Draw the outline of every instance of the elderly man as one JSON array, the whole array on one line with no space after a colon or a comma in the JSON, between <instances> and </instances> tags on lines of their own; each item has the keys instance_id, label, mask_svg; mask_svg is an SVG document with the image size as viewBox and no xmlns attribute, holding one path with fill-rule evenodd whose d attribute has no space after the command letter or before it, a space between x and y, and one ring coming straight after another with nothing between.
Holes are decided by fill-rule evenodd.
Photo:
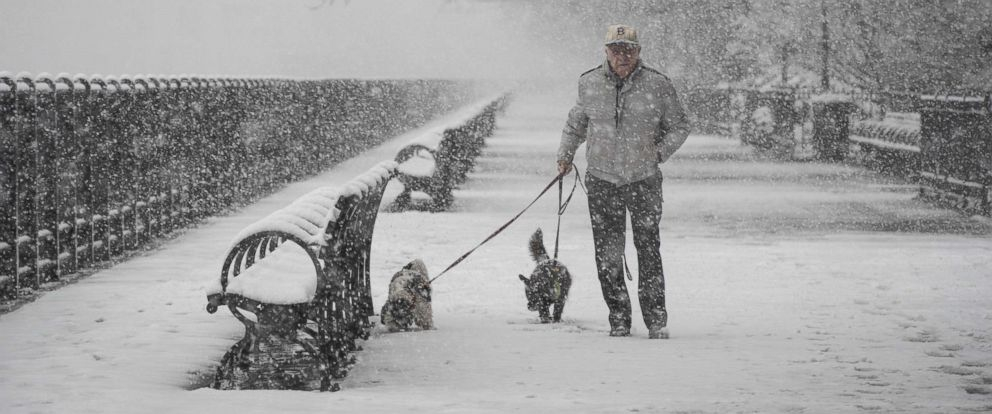
<instances>
[{"instance_id":1,"label":"elderly man","mask_svg":"<svg viewBox=\"0 0 992 414\"><path fill-rule=\"evenodd\" d=\"M608 308L611 336L630 336L631 306L624 278L624 261L626 214L629 210L638 265L638 296L649 339L668 338L664 278L660 248L659 224L662 213L662 176L659 168L686 140L690 127L682 105L670 80L660 72L643 64L639 57L640 47L635 29L625 25L609 26L606 38L606 62L582 74L579 79L577 104L570 110L558 153L558 167L560 174L570 171L575 152L580 144L587 142L588 173L586 180L598 275Z\"/></svg>"}]
</instances>

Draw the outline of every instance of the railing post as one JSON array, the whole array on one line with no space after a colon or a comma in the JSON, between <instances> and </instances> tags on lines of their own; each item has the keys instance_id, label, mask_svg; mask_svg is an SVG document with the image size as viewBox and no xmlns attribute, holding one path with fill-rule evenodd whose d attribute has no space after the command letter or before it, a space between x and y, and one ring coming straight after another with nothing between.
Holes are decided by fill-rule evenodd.
<instances>
[{"instance_id":1,"label":"railing post","mask_svg":"<svg viewBox=\"0 0 992 414\"><path fill-rule=\"evenodd\" d=\"M50 75L42 74L34 80L35 92L35 119L34 123L36 142L35 152L36 168L36 194L35 203L37 226L36 236L38 261L38 284L58 280L58 249L56 235L58 231L57 190L57 145L59 129L59 121L55 106L55 85Z\"/></svg>"},{"instance_id":2,"label":"railing post","mask_svg":"<svg viewBox=\"0 0 992 414\"><path fill-rule=\"evenodd\" d=\"M187 75L182 75L179 79L179 87L178 91L180 99L179 108L183 108L182 124L180 127L181 133L178 149L181 159L188 165L188 169L181 174L182 179L180 188L179 199L181 223L185 226L193 223L200 217L206 198L202 181L205 166L202 154L204 142L200 118L202 111L202 104L199 100L198 92Z\"/></svg>"},{"instance_id":3,"label":"railing post","mask_svg":"<svg viewBox=\"0 0 992 414\"><path fill-rule=\"evenodd\" d=\"M156 138L153 134L152 124L154 121L155 113L147 81L140 74L131 79L125 78L121 80L131 88L132 137L132 146L131 150L132 158L132 202L133 208L131 221L133 234L133 244L126 247L133 250L150 239L149 233L150 229L148 217L150 194L153 187L153 181L148 178L154 175L150 162L157 154Z\"/></svg>"},{"instance_id":4,"label":"railing post","mask_svg":"<svg viewBox=\"0 0 992 414\"><path fill-rule=\"evenodd\" d=\"M87 98L89 87L87 82L79 75L72 77L67 74L59 75L58 81L67 87L65 103L67 109L63 116L63 124L68 130L61 143L63 151L70 160L67 164L72 164L70 173L62 176L68 178L69 184L63 196L66 204L63 213L63 221L59 227L68 224L69 232L62 241L64 248L63 252L72 255L67 260L61 261L69 272L75 272L82 268L91 255L90 246L85 237L89 237L90 211L85 192L85 178L89 163L88 133L83 108ZM64 254L60 252L60 260Z\"/></svg>"},{"instance_id":5,"label":"railing post","mask_svg":"<svg viewBox=\"0 0 992 414\"><path fill-rule=\"evenodd\" d=\"M162 190L164 178L162 174L164 162L162 158L165 147L165 141L162 124L161 93L158 80L150 76L137 76L135 80L135 87L140 92L143 117L142 129L147 141L153 144L151 148L136 148L141 154L138 158L136 168L142 173L138 184L141 190L136 208L140 223L144 230L141 234L142 242L146 242L152 238L160 234L160 227L159 216L160 212L159 197Z\"/></svg>"},{"instance_id":6,"label":"railing post","mask_svg":"<svg viewBox=\"0 0 992 414\"><path fill-rule=\"evenodd\" d=\"M76 212L77 208L76 195L78 185L80 152L75 134L75 110L76 106L75 93L75 84L67 74L59 74L54 81L55 112L57 117L57 128L55 146L55 163L54 167L55 185L55 205L57 228L55 236L57 252L57 273L59 278L77 271L76 256Z\"/></svg>"},{"instance_id":7,"label":"railing post","mask_svg":"<svg viewBox=\"0 0 992 414\"><path fill-rule=\"evenodd\" d=\"M215 143L211 141L207 130L209 120L206 116L207 100L204 91L200 86L199 79L192 77L185 77L180 80L184 83L186 102L189 114L186 137L190 139L185 147L185 157L191 160L194 170L191 180L188 184L190 196L187 200L187 223L192 223L206 215L213 207L212 179L210 169L210 159L215 147Z\"/></svg>"},{"instance_id":8,"label":"railing post","mask_svg":"<svg viewBox=\"0 0 992 414\"><path fill-rule=\"evenodd\" d=\"M164 207L162 216L163 228L166 232L174 230L179 227L182 220L182 206L181 189L184 184L183 172L188 166L183 160L181 154L183 143L182 139L185 108L183 106L179 78L171 77L164 81L167 87L166 96L166 134L168 143L166 147L165 156L168 164L166 181L168 185L165 189L161 202Z\"/></svg>"},{"instance_id":9,"label":"railing post","mask_svg":"<svg viewBox=\"0 0 992 414\"><path fill-rule=\"evenodd\" d=\"M127 229L126 218L131 208L128 204L130 197L130 176L129 172L130 142L128 127L128 92L116 77L111 76L106 78L106 108L101 113L102 134L101 143L106 152L107 162L105 169L108 181L107 186L108 203L107 220L109 233L108 240L108 248L110 256L116 256L123 253L130 234Z\"/></svg>"},{"instance_id":10,"label":"railing post","mask_svg":"<svg viewBox=\"0 0 992 414\"><path fill-rule=\"evenodd\" d=\"M73 117L74 137L79 154L79 172L75 196L75 218L74 227L75 259L77 268L86 267L95 260L95 256L94 199L92 190L95 184L93 173L93 136L94 118L92 114L94 110L94 97L89 80L83 74L78 74L73 78L75 103Z\"/></svg>"},{"instance_id":11,"label":"railing post","mask_svg":"<svg viewBox=\"0 0 992 414\"><path fill-rule=\"evenodd\" d=\"M110 169L112 165L111 149L107 135L112 132L108 119L110 115L107 108L110 100L107 82L99 75L95 75L90 78L89 108L88 119L90 124L88 144L91 148L89 170L89 194L91 198L92 226L92 245L94 261L105 261L110 259L112 244L109 220L111 205L109 185L111 181Z\"/></svg>"},{"instance_id":12,"label":"railing post","mask_svg":"<svg viewBox=\"0 0 992 414\"><path fill-rule=\"evenodd\" d=\"M16 192L16 238L15 242L16 272L16 287L19 291L25 288L38 288L40 284L37 268L38 259L36 238L38 233L36 200L37 190L37 157L34 149L37 145L35 122L35 102L36 94L33 81L28 73L17 75L15 90L16 94L15 125L15 163L16 176L15 180Z\"/></svg>"},{"instance_id":13,"label":"railing post","mask_svg":"<svg viewBox=\"0 0 992 414\"><path fill-rule=\"evenodd\" d=\"M16 99L17 98L15 81L7 72L0 72L0 299L12 298L16 296L17 269L15 255L15 241L17 237L17 230L16 223L17 215L16 202L17 198L16 173L17 136L15 135Z\"/></svg>"},{"instance_id":14,"label":"railing post","mask_svg":"<svg viewBox=\"0 0 992 414\"><path fill-rule=\"evenodd\" d=\"M117 254L121 254L126 251L133 250L137 247L137 221L135 211L139 191L137 185L138 171L136 167L136 151L145 145L141 138L143 135L140 129L141 115L136 109L136 93L133 80L127 75L123 75L113 83L117 86L116 110L115 117L118 123L118 135L115 141L115 155L116 161L114 170L118 178L118 188L116 199L116 207L119 213L118 226L119 239Z\"/></svg>"}]
</instances>

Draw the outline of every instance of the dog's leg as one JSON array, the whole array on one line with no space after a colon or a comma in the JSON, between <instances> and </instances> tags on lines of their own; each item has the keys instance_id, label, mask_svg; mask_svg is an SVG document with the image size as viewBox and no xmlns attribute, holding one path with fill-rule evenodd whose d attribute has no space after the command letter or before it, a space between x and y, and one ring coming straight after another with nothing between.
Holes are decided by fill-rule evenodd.
<instances>
[{"instance_id":1,"label":"dog's leg","mask_svg":"<svg viewBox=\"0 0 992 414\"><path fill-rule=\"evenodd\" d=\"M553 314L552 321L556 323L561 321L561 318L565 301L564 300L560 300L555 302L554 306L554 310Z\"/></svg>"},{"instance_id":2,"label":"dog's leg","mask_svg":"<svg viewBox=\"0 0 992 414\"><path fill-rule=\"evenodd\" d=\"M433 329L432 305L429 303L422 303L418 304L415 313L414 321L417 326L424 330L429 330Z\"/></svg>"},{"instance_id":3,"label":"dog's leg","mask_svg":"<svg viewBox=\"0 0 992 414\"><path fill-rule=\"evenodd\" d=\"M539 316L541 324L551 322L550 310L551 304L542 304L539 308Z\"/></svg>"},{"instance_id":4,"label":"dog's leg","mask_svg":"<svg viewBox=\"0 0 992 414\"><path fill-rule=\"evenodd\" d=\"M397 331L395 322L390 312L384 311L381 318L381 321L384 327L386 327L388 332L395 332Z\"/></svg>"},{"instance_id":5,"label":"dog's leg","mask_svg":"<svg viewBox=\"0 0 992 414\"><path fill-rule=\"evenodd\" d=\"M386 327L388 332L392 333L400 331L404 329L401 325L401 321L397 319L396 314L397 310L393 303L387 301L381 312L381 323Z\"/></svg>"},{"instance_id":6,"label":"dog's leg","mask_svg":"<svg viewBox=\"0 0 992 414\"><path fill-rule=\"evenodd\" d=\"M388 324L390 322L387 322L387 318L391 321L391 317L387 317L387 315L391 310L391 307L388 301L382 306L380 313L380 321L384 326Z\"/></svg>"}]
</instances>

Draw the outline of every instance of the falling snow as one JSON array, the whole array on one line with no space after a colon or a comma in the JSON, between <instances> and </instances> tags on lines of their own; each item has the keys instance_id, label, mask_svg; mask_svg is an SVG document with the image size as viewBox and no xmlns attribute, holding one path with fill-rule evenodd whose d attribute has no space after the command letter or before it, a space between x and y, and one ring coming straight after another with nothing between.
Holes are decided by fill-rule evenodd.
<instances>
[{"instance_id":1,"label":"falling snow","mask_svg":"<svg viewBox=\"0 0 992 414\"><path fill-rule=\"evenodd\" d=\"M107 103L93 96L74 111L11 112L0 106L0 295L20 295L0 312L0 413L42 413L565 412L986 412L992 410L992 218L988 217L992 166L992 68L992 1L749 0L602 0L246 1L172 2L13 0L0 5L0 98L31 88L39 93L20 109L54 105L44 97L96 88L152 96L154 91L238 90L241 95L207 99ZM436 148L447 126L462 124L504 91L514 94L466 181L454 191L451 205L436 213L399 206L400 180L389 180L374 231L370 268L374 308L385 302L390 276L413 259L422 259L433 277L525 207L556 173L556 154L579 74L603 63L602 30L619 21L639 28L643 62L672 78L696 127L684 146L663 166L665 202L661 228L671 339L653 341L636 315L630 337L613 339L597 274L587 201L580 189L560 219L553 190L517 221L432 285L435 330L390 333L377 325L337 393L261 390L220 391L205 387L223 355L245 330L231 314L205 312L206 295L221 291L218 274L232 243L253 232L278 229L313 245L327 245L321 224L338 216L335 200L376 187L395 171L420 176L434 175L438 160L425 152L397 165L395 155L410 142ZM121 199L81 207L67 216L12 225L24 207L56 195L20 193L16 167L43 165L41 146L15 125L32 125L38 137L72 121L74 141L59 142L58 170L42 179L77 184L77 176L110 178L105 192ZM228 283L226 291L277 305L311 300L320 282L306 250L284 246ZM526 242L542 227L574 278L561 323L544 324L530 311L518 276L533 269ZM59 246L27 263L7 259L85 226L107 225L196 190L198 221L136 246L136 236L189 213L177 210L80 246ZM817 135L827 106L837 110L850 138L832 149ZM98 250L109 256L34 286L14 285L27 275L52 272ZM634 276L639 269L629 233L626 250ZM575 157L578 170L586 171L584 145ZM132 171L144 173L142 183L126 181ZM221 176L226 184L199 191Z\"/></svg>"}]
</instances>

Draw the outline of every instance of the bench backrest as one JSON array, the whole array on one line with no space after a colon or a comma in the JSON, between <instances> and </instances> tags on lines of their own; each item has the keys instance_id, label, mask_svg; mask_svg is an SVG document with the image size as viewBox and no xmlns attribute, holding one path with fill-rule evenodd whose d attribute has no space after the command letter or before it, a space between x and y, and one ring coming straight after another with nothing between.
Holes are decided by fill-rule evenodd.
<instances>
[{"instance_id":1,"label":"bench backrest","mask_svg":"<svg viewBox=\"0 0 992 414\"><path fill-rule=\"evenodd\" d=\"M325 262L325 281L329 284L323 289L318 288L318 294L340 296L339 290L343 289L350 308L359 315L370 316L374 313L371 294L370 270L372 237L380 205L387 182L394 175L397 164L393 161L387 161L380 164L358 179L354 180L345 187L336 205L340 218L327 224L323 235L327 241L320 250L319 258ZM363 322L368 318L353 318Z\"/></svg>"},{"instance_id":2,"label":"bench backrest","mask_svg":"<svg viewBox=\"0 0 992 414\"><path fill-rule=\"evenodd\" d=\"M354 257L363 257L362 265L357 267L357 271L365 274L365 283L346 283L349 287L367 290L368 286L367 272L372 231L384 188L395 172L396 162L386 160L342 187L321 187L302 196L289 205L244 228L235 238L224 260L220 277L216 282L207 288L207 296L223 293L230 277L235 277L261 260L284 243L294 243L307 252L314 267L318 280L318 293L329 284L324 281L329 275L325 269L329 260L343 260Z\"/></svg>"},{"instance_id":3,"label":"bench backrest","mask_svg":"<svg viewBox=\"0 0 992 414\"><path fill-rule=\"evenodd\" d=\"M450 124L441 130L436 130L428 132L440 138L428 139L422 136L412 143L424 145L433 150L435 154L437 177L447 182L449 186L463 182L474 164L474 161L481 153L485 138L491 135L495 126L495 112L503 107L506 99L504 95L487 98L468 106L456 116Z\"/></svg>"}]
</instances>

